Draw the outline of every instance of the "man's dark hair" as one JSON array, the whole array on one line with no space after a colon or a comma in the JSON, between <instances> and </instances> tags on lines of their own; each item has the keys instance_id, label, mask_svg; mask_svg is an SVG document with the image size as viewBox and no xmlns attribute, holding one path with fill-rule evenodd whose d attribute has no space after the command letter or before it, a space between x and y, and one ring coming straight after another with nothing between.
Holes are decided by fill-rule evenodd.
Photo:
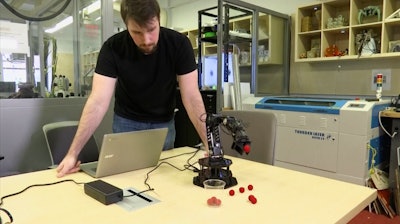
<instances>
[{"instance_id":1,"label":"man's dark hair","mask_svg":"<svg viewBox=\"0 0 400 224\"><path fill-rule=\"evenodd\" d=\"M129 19L133 19L139 26L144 27L149 21L155 17L157 17L159 21L160 19L160 8L158 3L157 0L122 0L121 3L121 8L120 10L121 16L126 25Z\"/></svg>"}]
</instances>

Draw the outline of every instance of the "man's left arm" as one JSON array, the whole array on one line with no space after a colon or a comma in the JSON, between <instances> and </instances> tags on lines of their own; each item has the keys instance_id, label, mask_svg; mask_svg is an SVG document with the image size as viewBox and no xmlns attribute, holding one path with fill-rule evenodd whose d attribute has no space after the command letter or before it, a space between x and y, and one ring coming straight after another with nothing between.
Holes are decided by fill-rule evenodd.
<instances>
[{"instance_id":1,"label":"man's left arm","mask_svg":"<svg viewBox=\"0 0 400 224\"><path fill-rule=\"evenodd\" d=\"M184 106L190 119L193 124L203 143L206 148L208 148L207 142L205 121L206 115L205 109L202 97L199 90L198 83L198 74L197 69L187 74L182 75L178 75L178 79L182 100Z\"/></svg>"}]
</instances>

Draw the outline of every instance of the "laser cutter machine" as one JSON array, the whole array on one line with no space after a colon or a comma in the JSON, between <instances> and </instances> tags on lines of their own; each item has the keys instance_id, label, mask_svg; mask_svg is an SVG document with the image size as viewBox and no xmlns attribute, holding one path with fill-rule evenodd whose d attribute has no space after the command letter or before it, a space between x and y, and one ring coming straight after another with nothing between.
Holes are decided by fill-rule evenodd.
<instances>
[{"instance_id":1,"label":"laser cutter machine","mask_svg":"<svg viewBox=\"0 0 400 224\"><path fill-rule=\"evenodd\" d=\"M369 170L373 160L375 167L381 168L388 161L389 149L384 147L385 137L379 123L379 111L383 110L390 105L390 101L372 101L341 99L282 97L264 97L253 106L257 110L270 110L277 116L277 131L276 136L274 165L304 172L362 185L365 185L365 181L369 178ZM376 155L372 158L372 150L376 150Z\"/></svg>"}]
</instances>

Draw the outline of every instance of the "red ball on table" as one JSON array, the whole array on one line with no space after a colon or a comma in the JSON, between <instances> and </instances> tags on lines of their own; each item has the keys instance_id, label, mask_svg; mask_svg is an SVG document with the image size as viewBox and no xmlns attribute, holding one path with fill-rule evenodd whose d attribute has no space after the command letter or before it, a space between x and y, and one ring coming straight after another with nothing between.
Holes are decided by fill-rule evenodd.
<instances>
[{"instance_id":1,"label":"red ball on table","mask_svg":"<svg viewBox=\"0 0 400 224\"><path fill-rule=\"evenodd\" d=\"M220 206L221 204L221 200L217 198L214 196L212 197L207 200L207 204L210 206Z\"/></svg>"},{"instance_id":2,"label":"red ball on table","mask_svg":"<svg viewBox=\"0 0 400 224\"><path fill-rule=\"evenodd\" d=\"M249 195L248 197L249 201L253 204L256 204L257 202L257 200L254 195Z\"/></svg>"}]
</instances>

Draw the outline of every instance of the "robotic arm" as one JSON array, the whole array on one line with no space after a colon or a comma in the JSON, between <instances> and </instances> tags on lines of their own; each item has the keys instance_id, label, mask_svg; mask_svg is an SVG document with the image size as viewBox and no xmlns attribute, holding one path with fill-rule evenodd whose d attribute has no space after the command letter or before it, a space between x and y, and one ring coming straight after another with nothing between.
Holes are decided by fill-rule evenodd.
<instances>
[{"instance_id":1,"label":"robotic arm","mask_svg":"<svg viewBox=\"0 0 400 224\"><path fill-rule=\"evenodd\" d=\"M226 182L225 188L228 188L237 184L237 179L233 177L229 167L233 162L229 159L225 159L220 139L220 126L225 128L233 138L232 148L242 155L244 151L247 155L250 151L250 142L248 137L241 122L234 117L215 114L207 114L206 122L207 134L207 138L209 150L209 156L204 158L199 159L200 168L199 175L193 179L193 184L203 187L203 182L208 179L220 179Z\"/></svg>"},{"instance_id":2,"label":"robotic arm","mask_svg":"<svg viewBox=\"0 0 400 224\"><path fill-rule=\"evenodd\" d=\"M231 148L237 151L237 152L242 155L244 151L247 155L250 151L250 142L242 124L241 121L233 117L213 114L208 114L206 119L207 135L208 145L210 152L210 157L216 159L223 156L223 152L222 147L220 140L220 126L225 127L233 139L233 142Z\"/></svg>"}]
</instances>

